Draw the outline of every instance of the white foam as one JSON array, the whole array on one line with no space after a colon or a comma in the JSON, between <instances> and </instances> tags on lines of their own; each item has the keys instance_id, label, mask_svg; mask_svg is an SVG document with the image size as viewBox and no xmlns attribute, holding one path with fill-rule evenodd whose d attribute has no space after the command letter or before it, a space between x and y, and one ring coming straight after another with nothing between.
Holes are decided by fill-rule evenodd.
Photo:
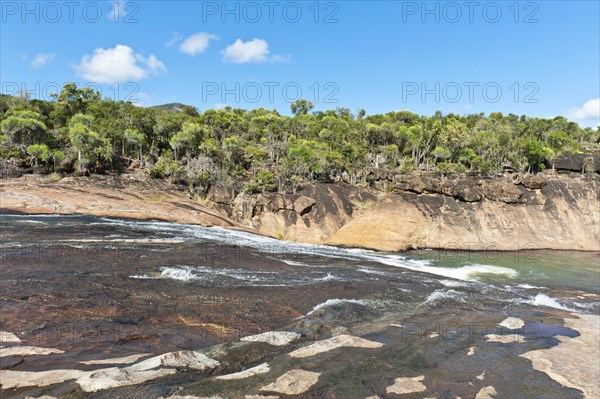
<instances>
[{"instance_id":1,"label":"white foam","mask_svg":"<svg viewBox=\"0 0 600 399\"><path fill-rule=\"evenodd\" d=\"M107 218L99 218L100 222L93 222L89 224L123 226L134 230L152 233L160 232L177 236L169 240L182 240L186 241L199 239L236 246L243 246L253 248L264 253L279 254L300 254L357 261L369 261L455 279L467 281L477 280L477 276L488 274L499 275L514 278L518 276L518 272L510 268L492 265L472 264L455 268L433 266L432 262L428 260L409 259L401 255L385 253L379 253L374 251L354 248L347 249L318 244L305 244L286 241L235 230L230 230L220 227L206 227L195 225L156 221L132 221ZM287 264L295 266L310 266L302 263L288 260L282 260Z\"/></svg>"},{"instance_id":2,"label":"white foam","mask_svg":"<svg viewBox=\"0 0 600 399\"><path fill-rule=\"evenodd\" d=\"M425 303L429 304L433 304L440 300L447 299L451 299L459 301L464 303L465 301L464 297L465 293L449 289L451 290L436 290L429 295L425 302Z\"/></svg>"},{"instance_id":3,"label":"white foam","mask_svg":"<svg viewBox=\"0 0 600 399\"><path fill-rule=\"evenodd\" d=\"M363 273L370 274L385 276L389 275L389 273L366 267L362 266L361 265L358 269L358 271Z\"/></svg>"},{"instance_id":4,"label":"white foam","mask_svg":"<svg viewBox=\"0 0 600 399\"><path fill-rule=\"evenodd\" d=\"M318 281L323 281L321 282L337 280L343 280L341 277L328 273L326 276L315 279Z\"/></svg>"},{"instance_id":5,"label":"white foam","mask_svg":"<svg viewBox=\"0 0 600 399\"><path fill-rule=\"evenodd\" d=\"M294 266L311 266L309 265L304 263L288 260L283 259L282 262L283 262L289 265Z\"/></svg>"},{"instance_id":6,"label":"white foam","mask_svg":"<svg viewBox=\"0 0 600 399\"><path fill-rule=\"evenodd\" d=\"M528 284L519 284L518 287L526 289L547 289L547 287L540 286L536 286Z\"/></svg>"},{"instance_id":7,"label":"white foam","mask_svg":"<svg viewBox=\"0 0 600 399\"><path fill-rule=\"evenodd\" d=\"M168 278L183 281L188 281L198 279L198 276L193 273L189 268L183 268L163 267L161 273L161 278Z\"/></svg>"},{"instance_id":8,"label":"white foam","mask_svg":"<svg viewBox=\"0 0 600 399\"><path fill-rule=\"evenodd\" d=\"M362 300L350 299L339 299L335 298L337 299L330 299L313 307L314 308L310 311L304 316L300 317L300 318L308 316L323 308L329 307L335 305L345 303L350 303L363 305L367 305L367 301Z\"/></svg>"},{"instance_id":9,"label":"white foam","mask_svg":"<svg viewBox=\"0 0 600 399\"><path fill-rule=\"evenodd\" d=\"M516 278L519 274L516 270L510 268L492 265L476 264L471 264L456 268L442 267L431 266L429 261L408 260L403 257L395 255L390 255L368 254L366 253L362 256L367 259L392 266L404 268L455 279L466 281L476 281L477 276L485 274L502 275L511 278Z\"/></svg>"},{"instance_id":10,"label":"white foam","mask_svg":"<svg viewBox=\"0 0 600 399\"><path fill-rule=\"evenodd\" d=\"M524 302L532 304L536 306L543 306L550 307L558 309L577 312L577 310L568 307L558 302L558 300L554 298L548 296L544 294L539 293L534 297Z\"/></svg>"},{"instance_id":11,"label":"white foam","mask_svg":"<svg viewBox=\"0 0 600 399\"><path fill-rule=\"evenodd\" d=\"M452 288L468 286L469 284L466 283L462 281L454 280L449 280L443 279L438 281L446 287L452 287Z\"/></svg>"}]
</instances>

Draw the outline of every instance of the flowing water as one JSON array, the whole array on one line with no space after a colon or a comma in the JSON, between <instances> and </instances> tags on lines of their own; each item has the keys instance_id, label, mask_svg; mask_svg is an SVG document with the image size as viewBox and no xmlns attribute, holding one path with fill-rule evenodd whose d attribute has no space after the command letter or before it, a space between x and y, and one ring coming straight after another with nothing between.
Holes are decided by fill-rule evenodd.
<instances>
[{"instance_id":1,"label":"flowing water","mask_svg":"<svg viewBox=\"0 0 600 399\"><path fill-rule=\"evenodd\" d=\"M65 353L33 356L0 356L0 367L6 370L35 372L58 369L93 370L102 366L85 366L80 362L148 353L157 354L185 350L214 350L215 346L229 349L244 336L280 329L300 332L302 345L334 335L340 329L385 344L381 350L357 349L334 351L303 367L311 367L323 374L311 390L310 397L343 398L383 396L395 377L426 375L427 391L414 397L473 397L480 387L494 385L502 398L537 397L580 398L582 392L562 386L531 367L530 361L517 356L527 351L558 345L557 336L577 337L577 332L561 326L573 314L597 314L600 310L600 254L596 252L537 251L524 244L516 252L416 251L399 254L291 243L231 230L163 222L126 220L86 216L46 216L0 215L0 331L15 333L26 345L59 349ZM183 387L187 393L241 397L243 389L257 390L260 385L219 382L209 375L185 370L176 375L155 379L136 387L126 387L86 394L72 381L40 388L28 387L0 391L3 397L19 397L47 393L60 397L167 397ZM214 373L226 373L267 360L272 361L272 380L296 364L285 357L285 349L261 349L221 357L222 368ZM527 321L523 328L509 332L526 338L525 344L486 343L485 334L509 333L497 324L510 315ZM465 354L477 347L476 356ZM485 371L485 381L475 378Z\"/></svg>"}]
</instances>

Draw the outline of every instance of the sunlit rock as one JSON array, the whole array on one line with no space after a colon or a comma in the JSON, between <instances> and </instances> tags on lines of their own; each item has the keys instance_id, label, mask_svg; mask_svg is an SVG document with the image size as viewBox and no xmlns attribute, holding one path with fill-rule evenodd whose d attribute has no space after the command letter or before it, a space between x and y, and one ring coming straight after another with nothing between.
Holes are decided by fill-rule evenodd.
<instances>
[{"instance_id":1,"label":"sunlit rock","mask_svg":"<svg viewBox=\"0 0 600 399\"><path fill-rule=\"evenodd\" d=\"M420 382L420 381L424 380L425 376L417 376L419 377L406 378L404 377L396 378L394 384L386 388L386 393L404 394L418 392L422 392L427 389L425 385Z\"/></svg>"},{"instance_id":2,"label":"sunlit rock","mask_svg":"<svg viewBox=\"0 0 600 399\"><path fill-rule=\"evenodd\" d=\"M61 354L65 352L59 349L49 348L45 348L29 346L14 346L12 347L0 348L0 357L15 356L29 356L40 355Z\"/></svg>"},{"instance_id":3,"label":"sunlit rock","mask_svg":"<svg viewBox=\"0 0 600 399\"><path fill-rule=\"evenodd\" d=\"M2 331L0 331L0 343L20 343L21 339L17 337L14 333Z\"/></svg>"},{"instance_id":4,"label":"sunlit rock","mask_svg":"<svg viewBox=\"0 0 600 399\"><path fill-rule=\"evenodd\" d=\"M276 346L283 346L288 344L300 338L300 334L294 332L280 331L270 331L265 333L244 337L239 340L246 342L264 342Z\"/></svg>"},{"instance_id":5,"label":"sunlit rock","mask_svg":"<svg viewBox=\"0 0 600 399\"><path fill-rule=\"evenodd\" d=\"M260 388L261 391L269 391L281 393L281 394L294 395L300 394L306 392L311 387L316 384L321 373L307 371L299 369L294 369L280 376L275 382Z\"/></svg>"},{"instance_id":6,"label":"sunlit rock","mask_svg":"<svg viewBox=\"0 0 600 399\"><path fill-rule=\"evenodd\" d=\"M93 365L116 364L127 364L132 363L138 360L143 357L151 355L147 353L145 354L139 354L122 357L106 359L102 359L85 361L80 361L79 363L87 365Z\"/></svg>"},{"instance_id":7,"label":"sunlit rock","mask_svg":"<svg viewBox=\"0 0 600 399\"><path fill-rule=\"evenodd\" d=\"M496 389L492 386L488 386L483 388L476 394L475 399L494 399L495 395L497 395L497 393Z\"/></svg>"},{"instance_id":8,"label":"sunlit rock","mask_svg":"<svg viewBox=\"0 0 600 399\"><path fill-rule=\"evenodd\" d=\"M585 315L579 314L573 319L565 319L565 326L573 329L580 333L580 336L573 338L558 337L560 344L547 349L534 350L521 355L520 356L531 360L534 369L544 372L552 379L564 386L580 390L583 392L585 398L600 398L600 369L597 362L600 357L600 317L596 315Z\"/></svg>"},{"instance_id":9,"label":"sunlit rock","mask_svg":"<svg viewBox=\"0 0 600 399\"><path fill-rule=\"evenodd\" d=\"M219 376L215 379L224 380L230 380L243 379L251 377L257 375L267 373L270 371L270 367L266 362L255 367L235 373Z\"/></svg>"},{"instance_id":10,"label":"sunlit rock","mask_svg":"<svg viewBox=\"0 0 600 399\"><path fill-rule=\"evenodd\" d=\"M1 377L2 389L8 389L26 387L39 387L51 385L77 379L89 373L79 370L58 369L60 370L39 371L41 372L28 371L1 370Z\"/></svg>"},{"instance_id":11,"label":"sunlit rock","mask_svg":"<svg viewBox=\"0 0 600 399\"><path fill-rule=\"evenodd\" d=\"M362 338L349 335L339 335L325 340L315 342L312 344L294 351L289 354L290 357L300 358L312 356L335 349L343 347L368 348L372 349L381 347L385 344L372 341Z\"/></svg>"},{"instance_id":12,"label":"sunlit rock","mask_svg":"<svg viewBox=\"0 0 600 399\"><path fill-rule=\"evenodd\" d=\"M525 322L519 318L509 317L501 322L499 325L508 329L520 329L524 327L525 326Z\"/></svg>"}]
</instances>

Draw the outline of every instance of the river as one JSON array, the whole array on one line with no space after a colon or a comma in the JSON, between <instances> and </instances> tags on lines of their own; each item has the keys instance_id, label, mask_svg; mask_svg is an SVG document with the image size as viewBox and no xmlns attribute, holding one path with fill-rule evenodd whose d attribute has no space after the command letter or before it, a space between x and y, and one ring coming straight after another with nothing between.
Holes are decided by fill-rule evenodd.
<instances>
[{"instance_id":1,"label":"river","mask_svg":"<svg viewBox=\"0 0 600 399\"><path fill-rule=\"evenodd\" d=\"M291 369L310 370L319 374L318 380L297 397L338 398L397 397L392 387L396 378L425 376L415 389L401 397L473 397L484 388L493 386L497 398L581 398L582 391L563 385L532 366L530 360L518 355L531 351L552 348L567 339L577 339L581 332L566 326L565 319L597 315L600 311L600 252L543 251L518 242L514 252L485 251L479 252L430 250L389 253L286 242L231 230L153 221L139 221L87 216L37 215L0 215L0 330L19 339L5 339L0 350L0 395L7 398L47 395L70 398L160 398L178 394L235 398L270 390L260 389ZM83 373L101 369L127 367L128 363L100 363L96 361L140 355L138 359L179 351L196 351L218 360L219 366L201 370L185 367L132 384L86 392L78 382ZM340 348L299 359L290 356L288 351L339 335L360 336L378 348ZM298 339L287 345L240 343L240 338L271 331L297 332ZM240 380L216 378L268 362L269 372ZM49 370L73 370L74 377L43 381ZM525 322L508 328L498 325L510 316ZM56 350L35 355L26 353L23 346ZM494 342L490 335L512 338L505 342Z\"/></svg>"}]
</instances>

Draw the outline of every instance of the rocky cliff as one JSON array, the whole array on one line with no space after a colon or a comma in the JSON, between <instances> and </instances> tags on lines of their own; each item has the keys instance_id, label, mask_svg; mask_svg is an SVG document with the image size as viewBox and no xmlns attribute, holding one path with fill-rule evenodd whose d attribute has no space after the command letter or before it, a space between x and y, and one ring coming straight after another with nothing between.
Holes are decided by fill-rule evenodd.
<instances>
[{"instance_id":1,"label":"rocky cliff","mask_svg":"<svg viewBox=\"0 0 600 399\"><path fill-rule=\"evenodd\" d=\"M395 175L392 180L372 181L372 188L352 186L344 183L308 186L293 194L266 193L254 194L238 193L233 187L213 186L205 200L192 200L180 189L160 180L140 179L129 176L116 182L108 178L67 178L55 183L29 177L5 180L0 186L0 210L28 213L76 213L148 219L156 219L240 229L287 240L394 251L421 248L437 248L479 250L556 249L600 251L600 176L596 173L549 173L534 175L510 175L488 179L466 176L451 178L430 174Z\"/></svg>"},{"instance_id":2,"label":"rocky cliff","mask_svg":"<svg viewBox=\"0 0 600 399\"><path fill-rule=\"evenodd\" d=\"M413 248L440 248L480 250L557 249L600 250L600 231L599 180L597 176L542 174L481 179L468 176L452 179L430 174L397 175L392 193L346 185L319 185L306 188L296 195L268 194L230 196L227 204L221 197L220 210L238 223L254 229L263 234L289 240L393 251L400 251ZM209 197L213 201L217 201L219 189L214 189Z\"/></svg>"}]
</instances>

